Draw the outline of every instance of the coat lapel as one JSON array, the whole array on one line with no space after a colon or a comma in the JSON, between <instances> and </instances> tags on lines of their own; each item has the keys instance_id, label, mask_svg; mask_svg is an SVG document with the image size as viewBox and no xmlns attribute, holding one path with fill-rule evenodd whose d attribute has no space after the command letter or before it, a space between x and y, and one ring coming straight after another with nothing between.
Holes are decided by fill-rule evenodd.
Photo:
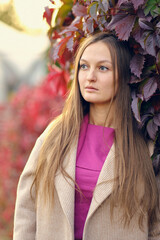
<instances>
[{"instance_id":1,"label":"coat lapel","mask_svg":"<svg viewBox=\"0 0 160 240\"><path fill-rule=\"evenodd\" d=\"M74 229L74 206L75 190L74 182L69 179L70 178L65 178L59 170L55 178L55 186L59 199L61 206L65 215L69 222L72 232ZM74 181L75 179L75 172L76 156L77 148L75 147L73 147L69 154L68 153L64 161L65 170Z\"/></svg>"},{"instance_id":2,"label":"coat lapel","mask_svg":"<svg viewBox=\"0 0 160 240\"><path fill-rule=\"evenodd\" d=\"M92 200L87 217L86 222L95 211L107 197L111 194L113 187L114 172L115 154L115 144L113 144L111 148L105 161L99 176ZM60 203L65 215L69 222L72 232L74 229L74 219L75 191L75 187L74 182L73 182L69 179L64 177L60 171L58 171L56 176L55 179L55 186L60 202ZM70 152L66 157L64 161L64 166L66 171L73 180L75 180L76 154L77 156L77 141L73 146Z\"/></svg>"},{"instance_id":3,"label":"coat lapel","mask_svg":"<svg viewBox=\"0 0 160 240\"><path fill-rule=\"evenodd\" d=\"M113 144L111 148L105 161L99 176L95 190L93 196L89 211L87 217L86 222L88 219L102 203L111 193L113 188L113 184L114 182L113 180L115 176L114 177L114 172L115 154L115 144Z\"/></svg>"}]
</instances>

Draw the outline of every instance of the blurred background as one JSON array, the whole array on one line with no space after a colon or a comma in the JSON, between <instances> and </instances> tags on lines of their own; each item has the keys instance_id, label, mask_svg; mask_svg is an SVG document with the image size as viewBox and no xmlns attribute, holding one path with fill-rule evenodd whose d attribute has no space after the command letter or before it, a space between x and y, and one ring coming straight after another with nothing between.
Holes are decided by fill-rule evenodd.
<instances>
[{"instance_id":1,"label":"blurred background","mask_svg":"<svg viewBox=\"0 0 160 240\"><path fill-rule=\"evenodd\" d=\"M49 6L49 0L33 0L35 1L27 0L0 0L0 103L5 102L11 94L17 90L22 84L33 85L39 84L39 83L43 78L46 74L47 69L46 64L47 50L49 46L49 40L47 36L47 31L48 25L43 19L43 14L45 6Z\"/></svg>"},{"instance_id":2,"label":"blurred background","mask_svg":"<svg viewBox=\"0 0 160 240\"><path fill-rule=\"evenodd\" d=\"M63 105L64 99L54 87L52 79L56 77L50 76L48 68L48 51L50 47L50 42L47 33L49 26L43 16L46 6L55 8L52 20L53 27L57 12L62 3L58 0L54 4L47 0L0 0L0 240L8 240L12 239L13 220L17 183L20 175L36 139L41 133L47 125L56 115L60 113ZM56 76L60 76L61 72L57 72Z\"/></svg>"}]
</instances>

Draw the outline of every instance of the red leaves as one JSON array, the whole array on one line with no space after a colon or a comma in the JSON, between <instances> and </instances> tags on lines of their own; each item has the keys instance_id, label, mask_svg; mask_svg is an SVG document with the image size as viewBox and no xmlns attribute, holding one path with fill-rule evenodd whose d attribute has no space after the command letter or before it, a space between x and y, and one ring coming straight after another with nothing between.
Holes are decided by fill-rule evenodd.
<instances>
[{"instance_id":1,"label":"red leaves","mask_svg":"<svg viewBox=\"0 0 160 240\"><path fill-rule=\"evenodd\" d=\"M55 67L54 68L50 68L50 72L47 77L45 82L44 83L45 86L51 91L53 95L64 96L67 92L67 87L70 77L69 78L69 73L63 70L59 69Z\"/></svg>"},{"instance_id":2,"label":"red leaves","mask_svg":"<svg viewBox=\"0 0 160 240\"><path fill-rule=\"evenodd\" d=\"M85 6L81 5L78 3L77 4L73 6L72 11L75 16L79 16L82 17L86 15L87 15L87 10Z\"/></svg>"},{"instance_id":3,"label":"red leaves","mask_svg":"<svg viewBox=\"0 0 160 240\"><path fill-rule=\"evenodd\" d=\"M145 49L147 53L153 56L156 56L155 41L154 35L152 34L148 34L148 35L145 40Z\"/></svg>"},{"instance_id":4,"label":"red leaves","mask_svg":"<svg viewBox=\"0 0 160 240\"><path fill-rule=\"evenodd\" d=\"M132 35L135 37L136 41L140 43L143 49L149 54L155 57L156 57L156 47L160 46L159 45L159 40L157 32L157 25L155 26L153 26L153 24L144 18L139 18L139 20L138 20L140 28L138 29L137 30L136 35Z\"/></svg>"},{"instance_id":5,"label":"red leaves","mask_svg":"<svg viewBox=\"0 0 160 240\"><path fill-rule=\"evenodd\" d=\"M58 60L57 59L61 60L59 61L64 64L65 64L65 62L63 63L63 61L61 62L64 52L67 52L67 49L71 51L73 50L73 44L74 44L73 40L73 36L71 35L67 37L62 39L61 40L57 45L55 49L54 48L53 57L54 61ZM71 55L67 55L69 56L70 59L71 57Z\"/></svg>"},{"instance_id":6,"label":"red leaves","mask_svg":"<svg viewBox=\"0 0 160 240\"><path fill-rule=\"evenodd\" d=\"M45 7L45 11L43 15L43 18L45 18L48 24L51 26L51 22L54 9L52 8Z\"/></svg>"},{"instance_id":7,"label":"red leaves","mask_svg":"<svg viewBox=\"0 0 160 240\"><path fill-rule=\"evenodd\" d=\"M153 30L153 28L152 23L148 22L147 20L143 18L139 18L139 25L142 29L147 30Z\"/></svg>"},{"instance_id":8,"label":"red leaves","mask_svg":"<svg viewBox=\"0 0 160 240\"><path fill-rule=\"evenodd\" d=\"M131 72L137 76L139 78L140 78L140 74L141 75L144 64L145 59L143 55L139 54L135 54L131 60L130 64Z\"/></svg>"},{"instance_id":9,"label":"red leaves","mask_svg":"<svg viewBox=\"0 0 160 240\"><path fill-rule=\"evenodd\" d=\"M108 26L110 30L115 30L117 34L119 39L124 40L128 40L130 36L130 34L133 28L135 23L136 17L135 11L132 4L127 1L119 1L117 4L118 8L117 9L116 14L113 15L110 22Z\"/></svg>"},{"instance_id":10,"label":"red leaves","mask_svg":"<svg viewBox=\"0 0 160 240\"><path fill-rule=\"evenodd\" d=\"M131 106L136 120L140 123L141 123L140 112L141 105L142 101L140 98L136 97L134 97L132 101L132 102Z\"/></svg>"},{"instance_id":11,"label":"red leaves","mask_svg":"<svg viewBox=\"0 0 160 240\"><path fill-rule=\"evenodd\" d=\"M115 29L117 34L120 39L124 40L128 40L129 37L132 30L133 26L135 22L136 17L131 15L132 16L127 16L121 20L119 22L116 26Z\"/></svg>"},{"instance_id":12,"label":"red leaves","mask_svg":"<svg viewBox=\"0 0 160 240\"><path fill-rule=\"evenodd\" d=\"M154 94L157 89L157 83L155 78L152 78L148 79L143 87L143 92L144 98L147 102L150 98L153 94Z\"/></svg>"},{"instance_id":13,"label":"red leaves","mask_svg":"<svg viewBox=\"0 0 160 240\"><path fill-rule=\"evenodd\" d=\"M143 4L144 4L145 1L143 0L137 0L139 1L135 0L131 0L131 1L133 4L135 10L136 10ZM129 2L129 0L119 0L117 4L119 7L123 4L125 4Z\"/></svg>"},{"instance_id":14,"label":"red leaves","mask_svg":"<svg viewBox=\"0 0 160 240\"><path fill-rule=\"evenodd\" d=\"M134 8L136 11L143 3L144 5L145 0L137 0L139 1L135 0L131 0L132 4L133 2Z\"/></svg>"},{"instance_id":15,"label":"red leaves","mask_svg":"<svg viewBox=\"0 0 160 240\"><path fill-rule=\"evenodd\" d=\"M152 140L154 140L156 136L156 134L158 130L158 126L154 123L154 119L150 119L148 122L147 126L147 130L149 135Z\"/></svg>"},{"instance_id":16,"label":"red leaves","mask_svg":"<svg viewBox=\"0 0 160 240\"><path fill-rule=\"evenodd\" d=\"M4 238L6 238L6 232L12 232L13 226L12 227L13 219L14 207L17 184L20 174L37 138L42 132L50 121L61 112L64 102L64 96L67 90L67 86L69 79L69 74L63 70L52 68L50 68L50 72L43 83L39 86L33 87L24 87L20 89L9 103L4 107L0 107L0 113L1 117L0 128L1 139L0 150L0 190L0 226L1 238L4 230L5 233Z\"/></svg>"},{"instance_id":17,"label":"red leaves","mask_svg":"<svg viewBox=\"0 0 160 240\"><path fill-rule=\"evenodd\" d=\"M133 15L129 15L127 16L123 14L118 14L114 16L113 15L111 23L109 25L109 29L114 30L114 28L119 38L123 40L128 40L128 39L130 36L130 34L134 25L136 18L137 17Z\"/></svg>"},{"instance_id":18,"label":"red leaves","mask_svg":"<svg viewBox=\"0 0 160 240\"><path fill-rule=\"evenodd\" d=\"M148 0L149 1L141 0L121 0L115 1L97 0L91 1L82 0L78 1L74 1L75 5L68 11L66 15L60 14L63 12L59 10L59 15L57 19L57 25L52 31L59 29L59 43L53 44L54 54L54 60L57 60L63 69L67 65L70 69L68 53L72 54L75 50L81 39L89 34L94 33L94 31L107 31L109 30L118 37L121 41L128 41L133 53L132 59L130 64L131 74L131 79L130 83L132 94L135 90L135 94L133 98L132 107L135 117L145 129L147 133L146 127L141 120L148 110L149 107L153 105L152 119L157 110L159 111L159 103L153 99L157 99L160 94L160 82L159 78L160 70L160 40L159 5L158 1ZM75 17L68 27L62 27L59 23L59 19L61 19L63 23L70 16ZM156 140L159 135L156 133ZM65 0L67 5L69 0Z\"/></svg>"}]
</instances>

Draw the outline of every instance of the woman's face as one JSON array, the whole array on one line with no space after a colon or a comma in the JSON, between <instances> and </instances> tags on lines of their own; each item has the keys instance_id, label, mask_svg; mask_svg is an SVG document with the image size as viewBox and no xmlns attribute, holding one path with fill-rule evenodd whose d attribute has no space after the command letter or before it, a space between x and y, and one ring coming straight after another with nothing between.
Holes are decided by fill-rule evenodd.
<instances>
[{"instance_id":1,"label":"woman's face","mask_svg":"<svg viewBox=\"0 0 160 240\"><path fill-rule=\"evenodd\" d=\"M106 44L100 41L99 41L88 46L84 51L81 57L80 62L80 66L78 76L78 78L81 94L84 99L92 104L106 105L110 104L111 99L115 96L115 92L117 87L116 85L114 90L114 78L113 67L110 52Z\"/></svg>"}]
</instances>

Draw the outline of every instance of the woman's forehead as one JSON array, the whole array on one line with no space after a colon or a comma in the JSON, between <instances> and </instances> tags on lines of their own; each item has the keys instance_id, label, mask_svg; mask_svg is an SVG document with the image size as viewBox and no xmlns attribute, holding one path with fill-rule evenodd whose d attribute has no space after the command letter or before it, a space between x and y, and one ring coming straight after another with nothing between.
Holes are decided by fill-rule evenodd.
<instances>
[{"instance_id":1,"label":"woman's forehead","mask_svg":"<svg viewBox=\"0 0 160 240\"><path fill-rule=\"evenodd\" d=\"M98 42L90 44L90 45L86 47L81 56L80 60L86 61L90 61L95 60L99 62L103 62L105 61L112 62L111 59L110 49L109 48L106 43L102 42L103 41L98 41Z\"/></svg>"}]
</instances>

